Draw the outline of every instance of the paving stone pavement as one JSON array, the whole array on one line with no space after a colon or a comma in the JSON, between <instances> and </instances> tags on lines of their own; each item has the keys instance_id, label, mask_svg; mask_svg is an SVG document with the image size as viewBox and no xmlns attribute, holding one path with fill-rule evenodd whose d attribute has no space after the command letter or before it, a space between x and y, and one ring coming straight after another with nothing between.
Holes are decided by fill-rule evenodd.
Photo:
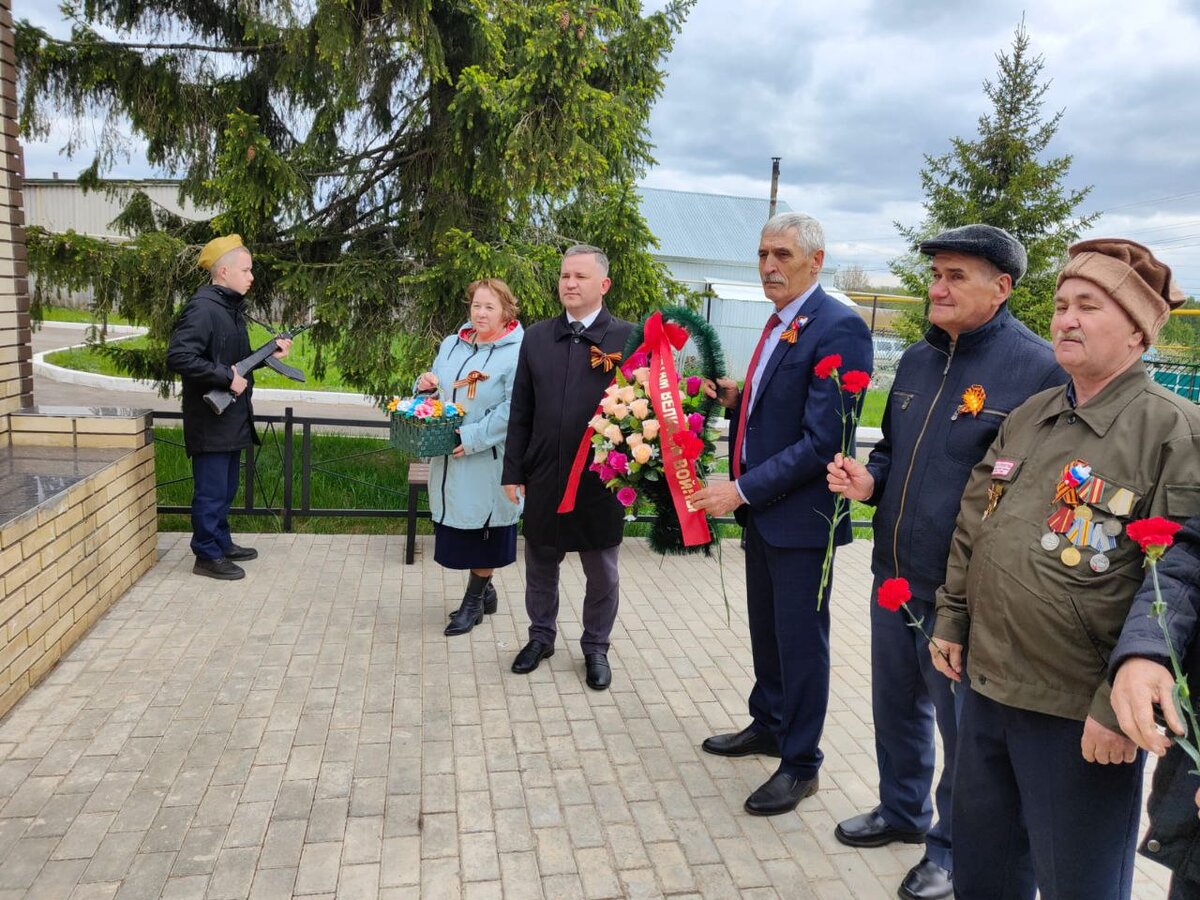
<instances>
[{"instance_id":1,"label":"paving stone pavement","mask_svg":"<svg viewBox=\"0 0 1200 900\"><path fill-rule=\"evenodd\" d=\"M613 638L613 689L594 693L583 685L579 609L583 577L575 556L565 563L558 652L529 677L508 670L525 636L521 564L499 572L500 611L466 637L443 638L446 611L461 597L462 575L435 566L427 537L416 565L403 565L401 536L262 535L246 539L262 553L243 582L217 582L191 576L187 535L162 534L159 562L0 724L0 897L69 898L468 898L607 897L890 898L920 847L851 850L833 840L835 822L874 805L876 777L869 707L867 594L870 543L860 541L840 552L834 586L832 691L820 792L792 814L762 820L742 813L742 801L774 768L759 759L728 760L701 753L698 743L711 733L744 726L751 676L741 552L726 543L722 560L658 558L639 540L622 550L622 607ZM1142 900L1165 896L1165 870L1141 861L1134 895ZM732 620L726 625L721 569Z\"/></svg>"}]
</instances>

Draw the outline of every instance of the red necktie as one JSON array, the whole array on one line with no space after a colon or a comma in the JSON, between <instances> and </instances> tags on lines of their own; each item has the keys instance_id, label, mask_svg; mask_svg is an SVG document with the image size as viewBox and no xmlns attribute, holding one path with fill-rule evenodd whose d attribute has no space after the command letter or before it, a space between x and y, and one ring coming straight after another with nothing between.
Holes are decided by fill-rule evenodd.
<instances>
[{"instance_id":1,"label":"red necktie","mask_svg":"<svg viewBox=\"0 0 1200 900\"><path fill-rule=\"evenodd\" d=\"M744 383L738 421L738 429L732 453L731 468L735 479L742 475L742 447L745 435L746 423L753 387L753 377L756 370L765 344L772 331L781 323L777 313L773 313L765 325L757 345L751 358Z\"/></svg>"}]
</instances>

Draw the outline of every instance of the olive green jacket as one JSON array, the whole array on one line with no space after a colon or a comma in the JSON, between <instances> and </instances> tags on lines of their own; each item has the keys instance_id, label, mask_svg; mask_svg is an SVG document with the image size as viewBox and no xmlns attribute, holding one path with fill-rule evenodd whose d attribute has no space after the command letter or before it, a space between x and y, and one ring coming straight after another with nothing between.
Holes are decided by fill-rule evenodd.
<instances>
[{"instance_id":1,"label":"olive green jacket","mask_svg":"<svg viewBox=\"0 0 1200 900\"><path fill-rule=\"evenodd\" d=\"M1156 515L1180 521L1200 513L1200 408L1152 382L1139 360L1080 408L1072 406L1065 386L1038 393L1011 413L967 484L952 540L945 585L937 592L935 637L965 645L972 689L1008 706L1079 720L1090 716L1110 728L1118 728L1109 698L1106 664L1143 576L1143 553L1123 531L1128 522ZM1047 520L1066 503L1054 499L1066 466L1075 460L1087 464L1103 489L1088 502L1093 529L1119 531L1106 551L1076 545L1065 535L1056 535Z\"/></svg>"}]
</instances>

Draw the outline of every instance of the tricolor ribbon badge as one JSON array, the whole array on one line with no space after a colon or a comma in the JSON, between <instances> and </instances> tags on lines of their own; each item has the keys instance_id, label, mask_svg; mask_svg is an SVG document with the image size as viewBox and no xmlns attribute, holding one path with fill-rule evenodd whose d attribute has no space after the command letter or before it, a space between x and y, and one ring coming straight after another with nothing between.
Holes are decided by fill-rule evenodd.
<instances>
[{"instance_id":1,"label":"tricolor ribbon badge","mask_svg":"<svg viewBox=\"0 0 1200 900\"><path fill-rule=\"evenodd\" d=\"M790 344L795 344L799 334L808 322L808 316L797 316L788 327L780 334L780 340L788 342Z\"/></svg>"}]
</instances>

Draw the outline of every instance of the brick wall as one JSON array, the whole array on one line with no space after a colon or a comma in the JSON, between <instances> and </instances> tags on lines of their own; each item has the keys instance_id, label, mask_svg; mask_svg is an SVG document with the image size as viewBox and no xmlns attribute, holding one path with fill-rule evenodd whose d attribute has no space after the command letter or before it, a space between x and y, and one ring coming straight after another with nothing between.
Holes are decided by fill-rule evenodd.
<instances>
[{"instance_id":1,"label":"brick wall","mask_svg":"<svg viewBox=\"0 0 1200 900\"><path fill-rule=\"evenodd\" d=\"M147 428L149 414L121 419L15 414L8 417L14 444L45 445L48 439L73 440L76 447L136 448L60 495L0 527L0 713L4 713L63 656L97 620L156 560L156 502L153 440Z\"/></svg>"},{"instance_id":2,"label":"brick wall","mask_svg":"<svg viewBox=\"0 0 1200 900\"><path fill-rule=\"evenodd\" d=\"M21 188L24 171L22 151L17 137L17 101L14 42L10 0L0 0L0 436L7 429L4 414L32 404L32 363L23 206Z\"/></svg>"}]
</instances>

